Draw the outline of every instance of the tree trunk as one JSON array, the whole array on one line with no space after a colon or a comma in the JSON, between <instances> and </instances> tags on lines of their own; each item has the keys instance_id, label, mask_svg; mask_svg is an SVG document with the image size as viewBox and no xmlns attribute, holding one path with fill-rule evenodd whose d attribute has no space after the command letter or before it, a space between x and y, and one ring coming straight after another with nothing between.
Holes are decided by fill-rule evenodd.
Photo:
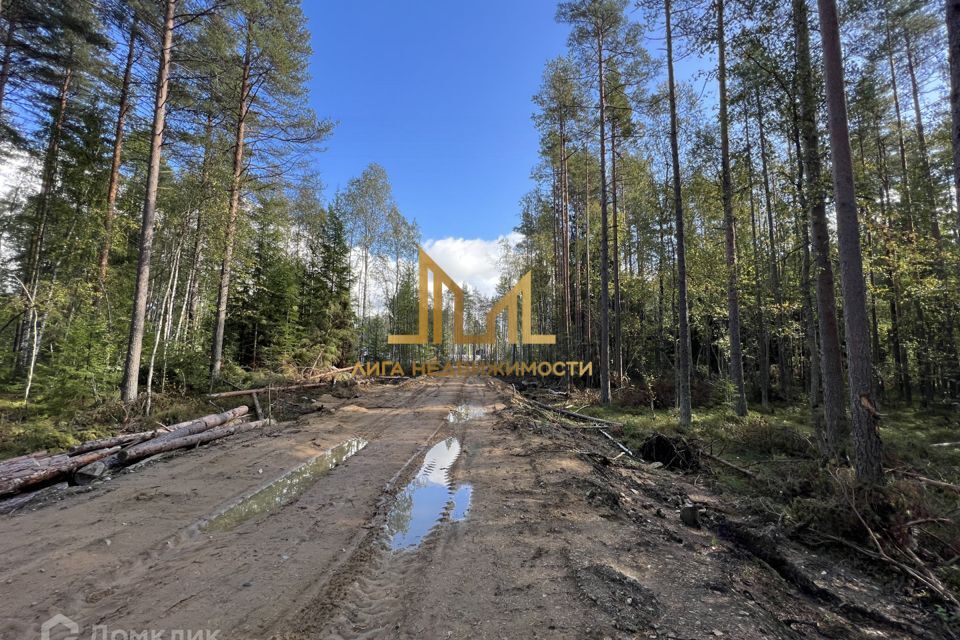
<instances>
[{"instance_id":1,"label":"tree trunk","mask_svg":"<svg viewBox=\"0 0 960 640\"><path fill-rule=\"evenodd\" d=\"M787 370L788 366L784 341L785 324L783 312L783 294L780 283L776 237L769 172L767 157L767 145L765 129L765 115L759 92L755 93L760 149L761 168L764 196L764 206L766 214L770 262L769 266L770 286L773 292L777 308L777 324L778 330L776 338L777 348L777 363L780 370L781 391L786 395L788 389L787 378Z\"/></svg>"},{"instance_id":2,"label":"tree trunk","mask_svg":"<svg viewBox=\"0 0 960 640\"><path fill-rule=\"evenodd\" d=\"M584 360L593 361L594 352L592 316L591 257L590 241L591 233L589 206L590 187L589 182L589 166L587 162L590 154L585 146L584 151L585 176L584 215L585 228L584 241L585 252L584 295L585 321L586 333L585 347L587 351Z\"/></svg>"},{"instance_id":3,"label":"tree trunk","mask_svg":"<svg viewBox=\"0 0 960 640\"><path fill-rule=\"evenodd\" d=\"M610 366L609 279L608 214L606 162L606 144L605 87L602 31L598 26L596 35L599 91L600 162L601 222L600 257L600 331L599 370L601 403L608 404L611 399Z\"/></svg>"},{"instance_id":4,"label":"tree trunk","mask_svg":"<svg viewBox=\"0 0 960 640\"><path fill-rule=\"evenodd\" d=\"M217 308L211 358L211 382L219 377L222 364L224 334L234 245L238 218L245 137L246 117L249 109L252 44L252 26L248 19L246 40L241 77L238 112L235 132L232 179L230 187L228 221L226 232L225 247L221 268L217 302Z\"/></svg>"},{"instance_id":5,"label":"tree trunk","mask_svg":"<svg viewBox=\"0 0 960 640\"><path fill-rule=\"evenodd\" d=\"M895 369L900 398L908 403L912 402L912 387L909 375L908 358L901 339L901 319L902 315L899 288L894 267L896 260L892 246L891 236L893 228L890 212L892 208L889 191L889 176L886 165L886 155L878 123L875 132L878 154L877 162L880 186L879 200L881 209L881 214L885 222L883 245L886 264L886 277L891 296L889 301L890 315L890 329L889 336L894 357Z\"/></svg>"},{"instance_id":6,"label":"tree trunk","mask_svg":"<svg viewBox=\"0 0 960 640\"><path fill-rule=\"evenodd\" d=\"M687 284L684 227L684 213L682 199L678 136L678 122L673 61L671 14L671 0L665 0L665 11L670 119L670 138L673 174L673 189L675 213L675 233L676 239L675 256L677 265L678 293L678 309L677 392L681 429L689 428L691 421L691 346L687 294Z\"/></svg>"},{"instance_id":7,"label":"tree trunk","mask_svg":"<svg viewBox=\"0 0 960 640\"><path fill-rule=\"evenodd\" d=\"M904 29L904 34L908 74L911 84L915 123L918 147L918 155L926 193L925 203L929 217L928 221L930 232L934 240L939 242L941 238L941 232L937 216L936 187L929 163L929 155L923 123L920 101L920 91L916 75L912 42L908 29Z\"/></svg>"},{"instance_id":8,"label":"tree trunk","mask_svg":"<svg viewBox=\"0 0 960 640\"><path fill-rule=\"evenodd\" d=\"M829 226L827 221L820 155L820 146L817 128L817 98L809 46L809 27L806 0L793 0L795 39L796 43L800 108L800 127L803 144L802 159L807 205L807 214L812 235L816 266L815 273L820 355L820 370L822 381L827 455L836 456L843 448L845 443L843 399L842 359L835 294L835 284L830 252Z\"/></svg>"},{"instance_id":9,"label":"tree trunk","mask_svg":"<svg viewBox=\"0 0 960 640\"><path fill-rule=\"evenodd\" d=\"M572 341L571 328L572 324L570 262L569 180L568 175L566 144L565 115L561 114L560 129L561 213L561 251L562 269L561 273L563 297L562 302L563 306L564 356L568 359L572 358L571 347ZM571 381L569 375L567 379L568 386Z\"/></svg>"},{"instance_id":10,"label":"tree trunk","mask_svg":"<svg viewBox=\"0 0 960 640\"><path fill-rule=\"evenodd\" d=\"M4 496L19 492L23 489L46 482L80 468L110 455L117 451L120 447L113 447L66 458L65 460L38 468L0 481L0 496Z\"/></svg>"},{"instance_id":11,"label":"tree trunk","mask_svg":"<svg viewBox=\"0 0 960 640\"><path fill-rule=\"evenodd\" d=\"M110 175L108 185L106 211L104 222L103 240L99 260L99 282L101 287L105 291L110 251L112 242L113 224L116 213L116 203L119 181L124 133L125 120L129 109L129 91L135 54L135 47L138 24L135 16L131 23L128 48L120 94L118 114L116 123Z\"/></svg>"},{"instance_id":12,"label":"tree trunk","mask_svg":"<svg viewBox=\"0 0 960 640\"><path fill-rule=\"evenodd\" d=\"M820 27L824 58L824 70L831 148L842 286L845 304L844 316L855 467L858 480L870 485L883 483L882 445L878 429L879 416L874 405L872 389L872 370L866 297L850 146L844 83L843 62L836 4L835 0L818 0Z\"/></svg>"},{"instance_id":13,"label":"tree trunk","mask_svg":"<svg viewBox=\"0 0 960 640\"><path fill-rule=\"evenodd\" d=\"M159 63L146 190L141 228L133 309L121 396L126 403L132 402L137 399L140 367L150 273L150 263L152 252L161 156L165 125L166 108L173 41L174 16L176 0L166 0L165 14Z\"/></svg>"},{"instance_id":14,"label":"tree trunk","mask_svg":"<svg viewBox=\"0 0 960 640\"><path fill-rule=\"evenodd\" d=\"M189 342L191 331L200 325L199 316L201 268L203 258L204 242L203 211L209 186L210 164L213 153L213 113L208 110L206 114L203 161L202 159L200 191L198 197L191 264L185 296L186 318L186 338Z\"/></svg>"},{"instance_id":15,"label":"tree trunk","mask_svg":"<svg viewBox=\"0 0 960 640\"><path fill-rule=\"evenodd\" d=\"M957 240L960 244L960 0L946 0L946 18L948 37L950 88L951 128L954 185L955 189L956 223Z\"/></svg>"},{"instance_id":16,"label":"tree trunk","mask_svg":"<svg viewBox=\"0 0 960 640\"><path fill-rule=\"evenodd\" d=\"M908 232L912 232L914 228L914 216L912 204L912 193L910 187L905 144L903 130L902 117L893 52L893 43L890 33L889 18L885 18L887 55L894 108L901 176L900 189L902 193Z\"/></svg>"},{"instance_id":17,"label":"tree trunk","mask_svg":"<svg viewBox=\"0 0 960 640\"><path fill-rule=\"evenodd\" d=\"M749 121L745 120L744 126L748 169L748 188L751 224L751 231L754 265L754 290L755 304L757 311L758 369L761 398L761 406L764 411L769 410L769 390L770 386L769 367L769 337L766 322L761 283L761 261L757 228L756 205L754 194L754 168L752 162L752 145L750 140Z\"/></svg>"},{"instance_id":18,"label":"tree trunk","mask_svg":"<svg viewBox=\"0 0 960 640\"><path fill-rule=\"evenodd\" d=\"M36 201L35 223L31 233L24 280L24 293L29 298L27 310L19 328L15 342L15 350L17 354L17 366L20 371L29 362L31 353L24 349L24 345L33 337L34 347L37 342L33 333L37 324L36 316L40 311L35 307L38 293L44 242L49 211L49 200L56 183L56 172L69 92L73 77L73 67L68 67L65 71L60 87L57 105L45 154L40 188Z\"/></svg>"},{"instance_id":19,"label":"tree trunk","mask_svg":"<svg viewBox=\"0 0 960 640\"><path fill-rule=\"evenodd\" d=\"M0 115L2 117L6 86L11 72L13 47L16 28L15 22L12 19L8 21L8 27L4 36L4 48L2 60L0 63Z\"/></svg>"},{"instance_id":20,"label":"tree trunk","mask_svg":"<svg viewBox=\"0 0 960 640\"><path fill-rule=\"evenodd\" d=\"M617 378L618 385L623 384L624 370L622 339L620 270L619 235L619 211L618 204L616 130L616 125L611 122L610 133L612 203L613 207L612 240L612 247L613 287L614 291L613 302L614 319L613 354L613 363Z\"/></svg>"},{"instance_id":21,"label":"tree trunk","mask_svg":"<svg viewBox=\"0 0 960 640\"><path fill-rule=\"evenodd\" d=\"M738 284L738 274L736 250L735 222L733 212L733 198L730 167L728 101L726 83L726 55L724 17L724 0L717 0L717 26L720 134L721 138L721 174L725 237L725 253L727 269L728 322L730 345L730 374L735 388L734 410L738 416L746 416L747 406L743 371Z\"/></svg>"}]
</instances>

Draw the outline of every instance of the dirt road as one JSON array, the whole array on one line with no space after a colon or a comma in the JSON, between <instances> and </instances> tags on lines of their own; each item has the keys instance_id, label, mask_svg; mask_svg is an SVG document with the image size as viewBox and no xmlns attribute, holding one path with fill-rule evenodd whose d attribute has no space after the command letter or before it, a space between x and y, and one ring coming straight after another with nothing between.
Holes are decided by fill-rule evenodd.
<instances>
[{"instance_id":1,"label":"dirt road","mask_svg":"<svg viewBox=\"0 0 960 640\"><path fill-rule=\"evenodd\" d=\"M219 640L337 638L877 638L938 637L925 613L885 596L882 587L825 559L799 554L795 560L822 584L877 612L833 605L804 595L769 566L707 530L682 525L676 511L688 497L722 513L721 500L686 480L663 471L609 464L616 452L604 440L515 418L506 388L496 381L476 379L413 380L398 386L374 386L355 399L322 398L330 409L262 434L249 435L157 461L46 506L0 519L0 639L39 639L43 623L59 613L80 625L79 637L125 638L148 631L166 639L200 631ZM71 630L62 623L48 637L67 638Z\"/></svg>"}]
</instances>

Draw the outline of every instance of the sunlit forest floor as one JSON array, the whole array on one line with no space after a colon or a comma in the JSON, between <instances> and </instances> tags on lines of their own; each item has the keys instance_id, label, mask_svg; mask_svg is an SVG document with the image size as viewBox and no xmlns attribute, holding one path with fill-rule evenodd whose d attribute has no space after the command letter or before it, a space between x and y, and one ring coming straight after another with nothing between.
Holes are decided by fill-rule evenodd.
<instances>
[{"instance_id":1,"label":"sunlit forest floor","mask_svg":"<svg viewBox=\"0 0 960 640\"><path fill-rule=\"evenodd\" d=\"M732 497L744 513L784 529L788 534L815 546L840 546L854 542L861 550L870 550L870 537L854 507L858 501L848 460L828 464L821 461L806 405L783 405L762 412L752 407L749 417L738 417L725 407L694 409L692 430L684 434L679 433L677 411L613 405L609 407L594 405L583 407L580 412L624 424L622 439L629 448L640 451L646 438L657 432L698 443L705 451L737 466L747 474L719 464L709 464L709 472L689 471L716 491ZM956 594L960 589L960 527L956 523L960 502L956 486L960 481L960 409L947 407L929 408L901 406L885 406L880 429L885 448L885 467L889 475L886 491L894 521L889 530L910 540L936 558L937 574ZM952 484L937 487L917 477Z\"/></svg>"},{"instance_id":2,"label":"sunlit forest floor","mask_svg":"<svg viewBox=\"0 0 960 640\"><path fill-rule=\"evenodd\" d=\"M748 417L741 418L725 407L694 409L692 429L685 435L701 440L711 453L722 456L762 475L765 469L774 476L799 475L786 473L783 465L808 460L816 451L815 435L811 426L806 404L774 405L767 412L753 406ZM880 429L886 452L886 466L891 469L906 466L924 470L950 481L960 480L960 409L901 406L885 407ZM582 413L624 423L626 440L636 446L648 435L656 431L675 435L679 434L677 411L615 405L608 407L594 405L583 408Z\"/></svg>"},{"instance_id":3,"label":"sunlit forest floor","mask_svg":"<svg viewBox=\"0 0 960 640\"><path fill-rule=\"evenodd\" d=\"M619 436L632 451L642 451L645 440L654 433L684 438L703 452L733 465L729 466L708 460L701 466L679 471L731 499L743 514L778 527L811 545L841 546L851 541L864 549L869 546L869 532L859 520L851 466L847 458L825 464L820 454L805 402L773 404L766 412L753 405L747 417L737 417L725 402L694 408L692 429L685 433L679 432L677 411L618 403L602 407L591 392L576 392L561 403L569 409L624 424ZM960 481L960 410L946 405L934 408L889 404L884 406L881 427L888 481L886 493L894 520L893 530L886 521L881 526L895 535L899 526L906 540L916 540L931 557L940 577L954 592L960 592L960 501L957 488ZM223 411L248 402L243 397L214 402L197 393L153 393L149 417L143 400L132 407L110 398L77 401L46 393L25 406L15 389L0 395L0 459L40 450L60 451L83 441L180 422L214 411ZM271 398L267 411L281 421L318 409L316 391ZM259 377L234 381L232 386L248 388L284 381Z\"/></svg>"}]
</instances>

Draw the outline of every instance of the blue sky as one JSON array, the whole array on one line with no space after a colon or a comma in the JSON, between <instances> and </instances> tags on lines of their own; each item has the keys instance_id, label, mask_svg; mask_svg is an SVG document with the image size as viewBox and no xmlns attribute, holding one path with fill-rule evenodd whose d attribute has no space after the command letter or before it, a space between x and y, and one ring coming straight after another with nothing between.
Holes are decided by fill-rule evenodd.
<instances>
[{"instance_id":1,"label":"blue sky","mask_svg":"<svg viewBox=\"0 0 960 640\"><path fill-rule=\"evenodd\" d=\"M545 61L565 51L567 28L554 22L555 0L492 0L482 3L369 1L305 2L314 52L311 64L311 102L318 115L340 121L317 163L329 197L371 162L380 163L388 172L400 210L420 224L425 239L451 237L492 239L510 232L518 220L519 198L533 186L528 175L537 161L538 137L530 118L533 108L530 98L537 91Z\"/></svg>"}]
</instances>

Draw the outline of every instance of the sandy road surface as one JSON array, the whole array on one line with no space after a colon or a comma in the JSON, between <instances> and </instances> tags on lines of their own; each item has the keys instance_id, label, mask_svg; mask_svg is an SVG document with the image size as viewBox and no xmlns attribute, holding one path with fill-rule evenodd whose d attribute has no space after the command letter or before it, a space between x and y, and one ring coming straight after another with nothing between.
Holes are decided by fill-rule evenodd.
<instances>
[{"instance_id":1,"label":"sandy road surface","mask_svg":"<svg viewBox=\"0 0 960 640\"><path fill-rule=\"evenodd\" d=\"M0 639L39 639L41 623L61 613L82 625L81 638L89 638L95 625L119 632L152 630L169 639L173 630L219 630L218 639L397 638L918 638L906 628L924 615L884 601L880 587L812 557L803 561L826 583L834 581L866 598L888 617L905 623L900 629L825 607L798 594L769 567L705 531L682 526L674 511L681 493L709 504L717 499L664 473L603 464L604 442L554 428L530 428L512 417L509 394L495 381L476 379L414 380L399 386L374 386L355 399L335 401L335 411L309 415L266 434L248 435L159 461L42 508L0 519ZM316 470L326 450L361 439L367 444L327 473ZM50 637L66 637L60 627Z\"/></svg>"}]
</instances>

